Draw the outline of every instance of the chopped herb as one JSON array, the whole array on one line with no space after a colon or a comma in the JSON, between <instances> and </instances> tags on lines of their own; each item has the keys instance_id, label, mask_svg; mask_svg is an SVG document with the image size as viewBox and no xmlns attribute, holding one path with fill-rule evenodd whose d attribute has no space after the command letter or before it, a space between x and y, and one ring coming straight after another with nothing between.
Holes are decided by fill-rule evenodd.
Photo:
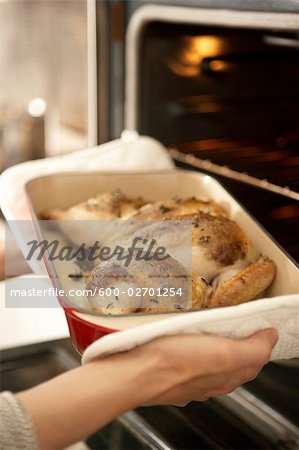
<instances>
[{"instance_id":1,"label":"chopped herb","mask_svg":"<svg viewBox=\"0 0 299 450\"><path fill-rule=\"evenodd\" d=\"M83 274L81 273L75 273L73 274L69 274L68 277L72 279L77 280L81 279L83 276Z\"/></svg>"},{"instance_id":2,"label":"chopped herb","mask_svg":"<svg viewBox=\"0 0 299 450\"><path fill-rule=\"evenodd\" d=\"M182 309L182 306L178 304L173 304L173 307L176 309L180 309L178 310Z\"/></svg>"},{"instance_id":3,"label":"chopped herb","mask_svg":"<svg viewBox=\"0 0 299 450\"><path fill-rule=\"evenodd\" d=\"M166 205L161 204L159 207L161 213L163 214L170 211L171 209L171 208L164 206Z\"/></svg>"},{"instance_id":4,"label":"chopped herb","mask_svg":"<svg viewBox=\"0 0 299 450\"><path fill-rule=\"evenodd\" d=\"M208 243L210 238L210 236L203 236L199 238L199 241L204 243Z\"/></svg>"},{"instance_id":5,"label":"chopped herb","mask_svg":"<svg viewBox=\"0 0 299 450\"><path fill-rule=\"evenodd\" d=\"M182 201L182 199L181 198L177 196L173 196L172 199L176 204L180 204Z\"/></svg>"}]
</instances>

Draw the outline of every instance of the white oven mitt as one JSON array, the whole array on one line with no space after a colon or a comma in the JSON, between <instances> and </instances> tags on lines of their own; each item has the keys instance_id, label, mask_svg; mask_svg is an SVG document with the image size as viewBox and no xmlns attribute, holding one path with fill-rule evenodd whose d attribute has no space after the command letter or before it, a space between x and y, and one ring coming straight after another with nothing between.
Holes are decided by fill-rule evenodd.
<instances>
[{"instance_id":1,"label":"white oven mitt","mask_svg":"<svg viewBox=\"0 0 299 450\"><path fill-rule=\"evenodd\" d=\"M155 139L145 136L140 136L135 132L125 130L122 134L121 138L90 149L78 151L70 154L26 162L12 167L3 172L0 178L0 205L3 213L10 226L20 248L25 256L28 250L25 243L35 237L33 227L24 226L20 227L17 221L26 220L30 221L31 217L25 192L25 186L28 181L38 177L60 172L79 171L135 171L163 170L173 168L174 164L165 147ZM47 274L43 262L32 259L29 263L33 271L38 274Z\"/></svg>"},{"instance_id":2,"label":"white oven mitt","mask_svg":"<svg viewBox=\"0 0 299 450\"><path fill-rule=\"evenodd\" d=\"M90 345L85 351L82 357L82 363L85 364L93 359L129 350L161 336L181 334L198 334L207 333L234 338L244 338L259 330L271 327L277 328L279 335L279 340L272 352L271 360L286 359L299 357L299 295L289 295L272 298L262 299L235 306L177 314L175 317L135 327L130 329L109 334Z\"/></svg>"}]
</instances>

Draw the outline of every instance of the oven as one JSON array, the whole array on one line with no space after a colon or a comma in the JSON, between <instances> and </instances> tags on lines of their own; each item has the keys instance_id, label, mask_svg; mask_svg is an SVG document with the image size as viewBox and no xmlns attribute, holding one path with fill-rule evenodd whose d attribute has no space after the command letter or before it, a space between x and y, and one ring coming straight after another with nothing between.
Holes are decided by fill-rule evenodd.
<instances>
[{"instance_id":1,"label":"oven","mask_svg":"<svg viewBox=\"0 0 299 450\"><path fill-rule=\"evenodd\" d=\"M295 260L299 261L299 243L296 231L299 225L298 189L299 185L299 15L295 13L259 12L158 5L146 5L137 9L131 20L127 31L126 64L126 94L125 127L156 138L168 146L176 160L181 164L194 166L219 177L226 186L267 229L279 243Z\"/></svg>"},{"instance_id":2,"label":"oven","mask_svg":"<svg viewBox=\"0 0 299 450\"><path fill-rule=\"evenodd\" d=\"M299 171L299 7L298 0L153 0L149 2L141 0L88 0L86 9L88 24L88 122L90 143L100 143L118 137L123 129L152 136L165 144L178 166L211 174L223 184L262 225L293 260L299 262L299 207L298 203ZM87 440L87 447L95 449L218 450L260 449L294 450L299 448L298 406L299 402L299 366L297 360L268 364L256 379L228 395L203 402L193 402L183 408L168 406L140 408L119 418ZM16 391L33 386L80 364L68 340L38 344L2 351L1 375L3 388Z\"/></svg>"},{"instance_id":3,"label":"oven","mask_svg":"<svg viewBox=\"0 0 299 450\"><path fill-rule=\"evenodd\" d=\"M162 1L107 2L110 13L110 33L115 36L110 49L110 116L111 120L110 137L115 137L123 129L154 137L166 145L178 166L208 173L220 181L262 225L290 257L299 263L299 192L299 6L297 1L249 1L187 0L174 2ZM242 387L230 395L200 403L193 403L184 408L165 407L141 409L139 413L159 435L167 448L186 449L296 449L299 445L298 411L299 397L298 361L289 361L284 364L268 364L256 380Z\"/></svg>"},{"instance_id":4,"label":"oven","mask_svg":"<svg viewBox=\"0 0 299 450\"><path fill-rule=\"evenodd\" d=\"M126 2L106 2L106 12L108 36L111 43L109 49L109 82L104 90L108 93L110 126L105 135L116 139L124 128L155 137L168 147L178 166L196 168L217 177L257 219L292 258L299 263L299 242L297 235L299 224L299 56L299 3L295 0L281 2L274 0L264 1L198 0L150 2L138 0ZM103 60L98 59L98 80L102 80ZM104 133L99 124L99 136ZM98 110L103 109L99 100Z\"/></svg>"}]
</instances>

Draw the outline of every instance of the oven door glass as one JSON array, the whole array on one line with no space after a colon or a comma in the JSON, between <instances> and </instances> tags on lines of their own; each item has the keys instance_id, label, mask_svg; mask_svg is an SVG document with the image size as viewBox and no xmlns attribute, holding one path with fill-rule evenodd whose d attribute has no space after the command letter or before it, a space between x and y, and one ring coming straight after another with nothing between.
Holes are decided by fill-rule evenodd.
<instances>
[{"instance_id":1,"label":"oven door glass","mask_svg":"<svg viewBox=\"0 0 299 450\"><path fill-rule=\"evenodd\" d=\"M223 139L249 141L257 141L261 143L278 142L282 147L288 137L292 140L296 135L295 130L299 123L298 47L295 33L291 32L282 33L271 31L213 27L158 23L152 22L146 27L142 36L139 90L139 131L157 138L166 144L179 143L196 140Z\"/></svg>"}]
</instances>

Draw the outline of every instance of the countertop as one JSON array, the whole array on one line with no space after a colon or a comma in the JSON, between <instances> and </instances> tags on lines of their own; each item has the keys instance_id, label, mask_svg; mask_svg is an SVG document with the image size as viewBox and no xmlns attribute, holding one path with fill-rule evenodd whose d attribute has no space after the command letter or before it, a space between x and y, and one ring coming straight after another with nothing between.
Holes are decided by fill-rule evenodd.
<instances>
[{"instance_id":1,"label":"countertop","mask_svg":"<svg viewBox=\"0 0 299 450\"><path fill-rule=\"evenodd\" d=\"M68 337L69 334L66 320L62 309L57 302L57 307L47 308L13 308L5 306L5 280L0 285L0 350L16 347ZM42 279L38 283L42 289L45 283Z\"/></svg>"}]
</instances>

